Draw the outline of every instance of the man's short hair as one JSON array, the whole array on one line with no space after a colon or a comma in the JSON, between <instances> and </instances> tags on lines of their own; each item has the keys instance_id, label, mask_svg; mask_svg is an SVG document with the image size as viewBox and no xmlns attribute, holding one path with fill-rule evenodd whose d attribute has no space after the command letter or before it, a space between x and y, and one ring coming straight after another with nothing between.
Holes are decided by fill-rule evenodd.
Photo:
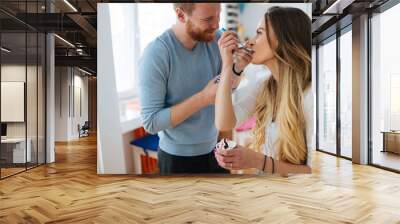
<instances>
[{"instance_id":1,"label":"man's short hair","mask_svg":"<svg viewBox=\"0 0 400 224\"><path fill-rule=\"evenodd\" d=\"M173 5L174 9L179 8L180 8L185 12L190 15L191 15L195 7L195 3L173 3Z\"/></svg>"}]
</instances>

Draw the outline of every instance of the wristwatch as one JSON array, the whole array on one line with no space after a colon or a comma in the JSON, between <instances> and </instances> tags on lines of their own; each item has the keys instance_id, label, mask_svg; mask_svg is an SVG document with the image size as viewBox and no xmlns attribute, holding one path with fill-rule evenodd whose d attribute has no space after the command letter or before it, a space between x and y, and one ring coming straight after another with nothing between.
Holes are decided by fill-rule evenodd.
<instances>
[{"instance_id":1,"label":"wristwatch","mask_svg":"<svg viewBox=\"0 0 400 224\"><path fill-rule=\"evenodd\" d=\"M232 70L235 75L240 76L242 74L243 70L239 72L236 72L235 69L235 64L234 62L232 69Z\"/></svg>"}]
</instances>

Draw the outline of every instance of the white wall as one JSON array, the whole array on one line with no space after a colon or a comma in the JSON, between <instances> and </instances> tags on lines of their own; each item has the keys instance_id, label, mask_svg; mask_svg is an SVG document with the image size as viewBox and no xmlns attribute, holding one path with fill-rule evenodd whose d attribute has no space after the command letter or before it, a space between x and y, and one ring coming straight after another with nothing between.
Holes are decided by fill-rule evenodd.
<instances>
[{"instance_id":1,"label":"white wall","mask_svg":"<svg viewBox=\"0 0 400 224\"><path fill-rule=\"evenodd\" d=\"M250 38L254 36L259 22L263 17L268 8L275 6L294 7L302 9L306 13L311 17L312 7L312 3L253 3L249 4L245 4L244 10L239 16L239 22L243 29L243 38L247 37Z\"/></svg>"},{"instance_id":2,"label":"white wall","mask_svg":"<svg viewBox=\"0 0 400 224\"><path fill-rule=\"evenodd\" d=\"M80 88L81 90L81 114L79 114L79 111L76 111L75 114L76 119L74 124L75 128L78 124L83 125L87 120L88 122L88 105L89 107L88 99L89 101L88 94L88 76L83 76L83 73L80 73L76 74L75 72L75 80L74 84L75 86ZM73 129L75 130L75 132L74 136L78 136L78 132L77 129Z\"/></svg>"},{"instance_id":3,"label":"white wall","mask_svg":"<svg viewBox=\"0 0 400 224\"><path fill-rule=\"evenodd\" d=\"M55 70L55 137L55 141L68 141L68 122L67 124L69 114L68 107L68 102L69 98L68 93L69 78L68 73L68 67L56 67Z\"/></svg>"},{"instance_id":4,"label":"white wall","mask_svg":"<svg viewBox=\"0 0 400 224\"><path fill-rule=\"evenodd\" d=\"M317 73L316 68L317 70L316 53L317 53L316 46L314 45L312 45L312 91L314 95L314 115L313 119L314 123L314 133L316 133L317 122L316 121L316 100L316 90L317 82L316 78ZM316 139L314 142L314 146L316 147Z\"/></svg>"},{"instance_id":5,"label":"white wall","mask_svg":"<svg viewBox=\"0 0 400 224\"><path fill-rule=\"evenodd\" d=\"M34 75L36 78L36 66L28 66L15 64L1 65L1 81L11 81L26 82L26 73L28 77L29 87L35 86L32 88L27 88L27 104L28 108L27 110L28 132L28 137L30 137L29 135L34 132L36 137L36 118L37 120L36 109L37 105L36 100L36 80L32 80ZM26 122L7 122L7 137L25 137L25 130ZM7 110L7 108L1 108L1 110Z\"/></svg>"},{"instance_id":6,"label":"white wall","mask_svg":"<svg viewBox=\"0 0 400 224\"><path fill-rule=\"evenodd\" d=\"M39 163L44 163L44 133L45 135L44 127L45 123L44 116L44 79L43 81L44 75L40 66L36 66L14 63L12 64L3 64L1 67L1 82L24 82L26 86L26 107L25 104L21 108L24 115L26 111L26 120L19 122L6 122L7 126L7 137L12 138L24 138L25 134L29 140L32 153L32 161L36 162L36 158L39 158ZM3 107L0 109L4 112L4 110L10 113L16 113L16 111L7 111L8 110L13 110L10 108ZM7 96L2 95L2 98L7 98ZM40 155L37 157L37 152Z\"/></svg>"},{"instance_id":7,"label":"white wall","mask_svg":"<svg viewBox=\"0 0 400 224\"><path fill-rule=\"evenodd\" d=\"M78 124L81 126L86 122L84 121L88 121L88 78L89 77L85 76L84 77L80 75L75 73L74 78L74 93L72 94L76 94L71 98L75 100L71 104L75 106L72 109L72 125L71 134L73 138L77 138L79 137L79 133L77 128ZM76 69L75 72L77 71Z\"/></svg>"},{"instance_id":8,"label":"white wall","mask_svg":"<svg viewBox=\"0 0 400 224\"><path fill-rule=\"evenodd\" d=\"M78 124L83 125L88 119L88 77L82 75L84 74L75 68L69 67L56 67L55 74L56 72L55 81L55 141L68 141L79 138L78 128ZM79 105L81 105L82 113L79 110ZM77 97L80 93L81 97ZM78 103L80 99L82 103Z\"/></svg>"},{"instance_id":9,"label":"white wall","mask_svg":"<svg viewBox=\"0 0 400 224\"><path fill-rule=\"evenodd\" d=\"M130 19L133 11L133 4L126 4L122 8L120 4L110 4L98 3L98 33L97 44L98 48L97 61L97 66L98 70L97 81L98 89L97 93L98 110L97 114L98 118L97 143L97 168L99 174L125 174L129 172L129 167L133 167L127 160L126 151L124 147L121 124L117 81L120 77L124 77L127 74L134 74L134 66L131 64L125 64L121 58L134 58L134 49L125 46L134 46L135 42L134 38L126 38L134 35L134 20ZM112 10L120 10L120 18L112 20ZM120 30L120 25L124 25L124 35L116 35L115 31ZM112 26L113 22L119 19L125 23Z\"/></svg>"},{"instance_id":10,"label":"white wall","mask_svg":"<svg viewBox=\"0 0 400 224\"><path fill-rule=\"evenodd\" d=\"M25 82L26 69L31 72L32 68L33 67L30 67L26 68L25 65L11 64L7 65L2 65L1 68L1 81L12 81ZM7 136L10 137L25 137L25 122L10 122L12 123L7 123ZM1 108L1 110L7 110L7 108ZM4 97L3 95L2 98Z\"/></svg>"}]
</instances>

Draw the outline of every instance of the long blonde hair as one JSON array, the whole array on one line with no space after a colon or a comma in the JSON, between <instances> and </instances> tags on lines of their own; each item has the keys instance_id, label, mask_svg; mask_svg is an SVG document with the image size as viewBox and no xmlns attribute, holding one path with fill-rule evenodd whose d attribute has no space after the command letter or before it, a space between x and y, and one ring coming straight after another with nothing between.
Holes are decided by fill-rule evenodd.
<instances>
[{"instance_id":1,"label":"long blonde hair","mask_svg":"<svg viewBox=\"0 0 400 224\"><path fill-rule=\"evenodd\" d=\"M299 9L293 8L271 7L264 16L265 20L267 40L272 47L267 25L270 24L277 38L278 44L274 54L278 62L279 73L277 81L272 76L266 80L261 91L257 97L255 109L256 125L253 131L254 140L252 144L252 148L260 152L263 146L266 142L266 125L274 121L278 124L279 134L275 146L278 151L278 158L277 159L295 164L305 164L307 157L306 126L306 122L303 105L303 94L311 85L311 23L310 19L304 12Z\"/></svg>"}]
</instances>

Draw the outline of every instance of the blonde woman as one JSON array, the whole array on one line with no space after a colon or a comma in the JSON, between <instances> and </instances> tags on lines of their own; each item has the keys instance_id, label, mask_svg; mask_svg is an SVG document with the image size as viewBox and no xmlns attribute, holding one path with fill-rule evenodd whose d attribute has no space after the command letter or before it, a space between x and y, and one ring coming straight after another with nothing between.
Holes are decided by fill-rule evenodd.
<instances>
[{"instance_id":1,"label":"blonde woman","mask_svg":"<svg viewBox=\"0 0 400 224\"><path fill-rule=\"evenodd\" d=\"M214 153L220 166L232 170L255 168L268 173L278 173L282 174L295 173L311 173L311 153L313 142L313 114L314 102L311 87L311 20L301 9L284 7L271 7L260 21L256 35L246 44L254 51L251 63L264 65L268 67L272 74L265 82L258 83L245 94L246 97L233 104L230 84L233 77L232 69L233 59L232 52L236 49L236 45L219 43L223 66L220 83L217 90L215 106L216 115L215 122L217 128L221 131L231 130L242 121L252 116L256 116L256 124L253 133L250 147L238 146L232 150L224 150L217 148Z\"/></svg>"}]
</instances>

